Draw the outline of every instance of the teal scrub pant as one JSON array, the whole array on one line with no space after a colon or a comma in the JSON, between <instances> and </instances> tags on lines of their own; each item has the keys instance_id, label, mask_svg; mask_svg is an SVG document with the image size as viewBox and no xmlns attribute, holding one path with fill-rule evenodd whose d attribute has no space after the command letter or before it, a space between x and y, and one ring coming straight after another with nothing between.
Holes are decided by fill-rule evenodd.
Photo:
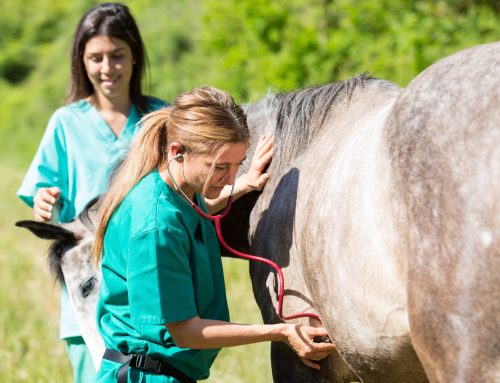
<instances>
[{"instance_id":1,"label":"teal scrub pant","mask_svg":"<svg viewBox=\"0 0 500 383\"><path fill-rule=\"evenodd\" d=\"M70 338L66 338L67 348L68 355L73 368L74 383L91 383L95 382L96 372L91 355L82 337L72 337Z\"/></svg>"}]
</instances>

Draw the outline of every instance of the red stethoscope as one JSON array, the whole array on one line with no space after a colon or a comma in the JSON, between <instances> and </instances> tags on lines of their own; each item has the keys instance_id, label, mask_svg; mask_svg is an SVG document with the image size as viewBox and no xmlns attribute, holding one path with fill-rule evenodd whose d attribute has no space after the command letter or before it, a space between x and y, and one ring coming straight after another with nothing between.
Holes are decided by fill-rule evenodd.
<instances>
[{"instance_id":1,"label":"red stethoscope","mask_svg":"<svg viewBox=\"0 0 500 383\"><path fill-rule=\"evenodd\" d=\"M281 268L274 262L265 258L240 252L230 247L223 238L222 229L222 220L229 213L232 203L232 196L234 187L233 183L226 207L219 215L210 215L206 213L187 196L178 185L171 174L169 168L170 162L175 159L182 158L182 154L178 154L170 159L167 164L167 170L172 181L177 189L197 213L202 217L215 223L216 233L221 245L227 250L238 257L245 259L264 263L270 266L276 270L279 284L278 301L278 315L283 321L305 317L315 319L321 322L319 316L313 313L304 312L286 316L283 313L284 283L284 277Z\"/></svg>"}]
</instances>

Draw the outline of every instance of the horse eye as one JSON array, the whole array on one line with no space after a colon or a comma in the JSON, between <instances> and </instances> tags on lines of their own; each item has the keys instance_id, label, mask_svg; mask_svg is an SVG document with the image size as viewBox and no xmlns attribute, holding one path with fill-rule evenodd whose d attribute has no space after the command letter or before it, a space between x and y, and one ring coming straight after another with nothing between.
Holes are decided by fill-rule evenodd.
<instances>
[{"instance_id":1,"label":"horse eye","mask_svg":"<svg viewBox=\"0 0 500 383\"><path fill-rule=\"evenodd\" d=\"M93 276L87 279L80 284L80 291L83 298L87 298L92 292L94 289L97 278Z\"/></svg>"}]
</instances>

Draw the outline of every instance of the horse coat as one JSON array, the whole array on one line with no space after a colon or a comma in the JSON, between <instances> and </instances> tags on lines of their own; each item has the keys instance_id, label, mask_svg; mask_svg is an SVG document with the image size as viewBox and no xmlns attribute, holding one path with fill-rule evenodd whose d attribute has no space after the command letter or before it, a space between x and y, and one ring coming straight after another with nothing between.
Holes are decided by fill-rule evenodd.
<instances>
[{"instance_id":1,"label":"horse coat","mask_svg":"<svg viewBox=\"0 0 500 383\"><path fill-rule=\"evenodd\" d=\"M234 217L226 222L228 243L273 260L283 267L287 292L284 309L286 314L309 309L318 313L339 351L326 361L320 374L305 368L283 344L272 344L273 377L276 382L345 382L355 378L364 382L459 382L496 381L500 379L500 205L500 43L494 43L468 49L444 59L428 68L403 90L383 80L358 77L348 81L269 97L247 109L251 133L274 133L276 152L269 170L271 177L262 194L237 201L233 209ZM254 293L266 323L278 322L275 275L267 266L253 263L250 267ZM247 236L232 237L238 222L246 222Z\"/></svg>"}]
</instances>

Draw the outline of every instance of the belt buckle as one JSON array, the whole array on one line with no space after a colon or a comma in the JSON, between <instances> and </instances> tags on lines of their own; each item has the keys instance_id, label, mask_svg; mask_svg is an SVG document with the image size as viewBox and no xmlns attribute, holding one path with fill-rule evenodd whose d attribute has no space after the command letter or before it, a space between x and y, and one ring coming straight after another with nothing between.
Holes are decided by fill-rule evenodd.
<instances>
[{"instance_id":1,"label":"belt buckle","mask_svg":"<svg viewBox=\"0 0 500 383\"><path fill-rule=\"evenodd\" d=\"M131 360L130 365L131 367L140 368L144 368L146 360L146 356L141 354L134 354L134 355Z\"/></svg>"}]
</instances>

